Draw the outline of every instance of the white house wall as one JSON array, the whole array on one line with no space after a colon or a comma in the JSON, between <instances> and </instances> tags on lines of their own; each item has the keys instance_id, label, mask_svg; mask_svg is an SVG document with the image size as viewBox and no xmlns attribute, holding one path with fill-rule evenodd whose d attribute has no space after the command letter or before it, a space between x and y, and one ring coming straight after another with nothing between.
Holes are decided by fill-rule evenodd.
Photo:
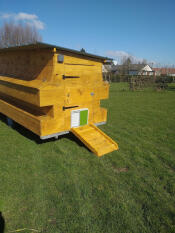
<instances>
[{"instance_id":1,"label":"white house wall","mask_svg":"<svg viewBox=\"0 0 175 233\"><path fill-rule=\"evenodd\" d=\"M143 69L142 67L142 71L146 71L151 72L152 70L150 66L148 65L146 65Z\"/></svg>"}]
</instances>

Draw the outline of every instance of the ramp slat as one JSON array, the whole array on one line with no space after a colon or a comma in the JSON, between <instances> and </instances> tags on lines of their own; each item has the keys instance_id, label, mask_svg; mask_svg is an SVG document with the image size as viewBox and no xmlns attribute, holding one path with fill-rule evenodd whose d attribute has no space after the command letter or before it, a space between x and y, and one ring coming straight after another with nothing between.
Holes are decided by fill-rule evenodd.
<instances>
[{"instance_id":1,"label":"ramp slat","mask_svg":"<svg viewBox=\"0 0 175 233\"><path fill-rule=\"evenodd\" d=\"M72 133L77 137L93 152L98 156L101 156L107 153L109 153L115 150L118 150L118 144L115 142L102 131L94 125L90 124L91 125L87 125L71 129Z\"/></svg>"}]
</instances>

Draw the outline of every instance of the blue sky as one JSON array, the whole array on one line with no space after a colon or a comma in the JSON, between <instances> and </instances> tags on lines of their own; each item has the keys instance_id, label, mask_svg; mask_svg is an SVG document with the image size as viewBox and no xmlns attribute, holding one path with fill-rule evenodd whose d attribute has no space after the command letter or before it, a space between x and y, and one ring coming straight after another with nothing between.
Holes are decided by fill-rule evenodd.
<instances>
[{"instance_id":1,"label":"blue sky","mask_svg":"<svg viewBox=\"0 0 175 233\"><path fill-rule=\"evenodd\" d=\"M91 0L87 1L79 0L32 0L28 1L20 0L0 0L0 23L9 19L18 21L23 20L29 21L37 26L45 42L61 46L79 50L83 47L88 52L112 57L117 59L124 55L130 54L138 59L144 58L150 61L168 65L175 64L175 0L129 0Z\"/></svg>"}]
</instances>

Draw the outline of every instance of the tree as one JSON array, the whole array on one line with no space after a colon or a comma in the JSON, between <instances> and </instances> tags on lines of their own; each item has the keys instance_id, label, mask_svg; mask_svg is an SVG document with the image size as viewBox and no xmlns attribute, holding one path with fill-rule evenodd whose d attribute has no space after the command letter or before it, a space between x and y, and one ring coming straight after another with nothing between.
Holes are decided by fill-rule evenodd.
<instances>
[{"instance_id":1,"label":"tree","mask_svg":"<svg viewBox=\"0 0 175 233\"><path fill-rule=\"evenodd\" d=\"M149 64L148 63L146 59L143 59L141 64L145 65Z\"/></svg>"},{"instance_id":2,"label":"tree","mask_svg":"<svg viewBox=\"0 0 175 233\"><path fill-rule=\"evenodd\" d=\"M26 23L22 24L15 24L11 22L5 22L0 29L0 46L1 48L13 46L18 46L31 43L35 43L38 41L42 41L42 37L41 36L35 27L31 25Z\"/></svg>"},{"instance_id":3,"label":"tree","mask_svg":"<svg viewBox=\"0 0 175 233\"><path fill-rule=\"evenodd\" d=\"M133 57L129 57L124 60L123 61L123 65L127 65L128 66L133 63L132 58Z\"/></svg>"},{"instance_id":4,"label":"tree","mask_svg":"<svg viewBox=\"0 0 175 233\"><path fill-rule=\"evenodd\" d=\"M80 52L85 53L86 53L85 49L83 47L80 51Z\"/></svg>"},{"instance_id":5,"label":"tree","mask_svg":"<svg viewBox=\"0 0 175 233\"><path fill-rule=\"evenodd\" d=\"M133 57L131 56L127 56L129 57L123 57L122 61L122 65L120 67L120 74L124 75L128 75L128 70L129 72L130 67L133 63Z\"/></svg>"}]
</instances>

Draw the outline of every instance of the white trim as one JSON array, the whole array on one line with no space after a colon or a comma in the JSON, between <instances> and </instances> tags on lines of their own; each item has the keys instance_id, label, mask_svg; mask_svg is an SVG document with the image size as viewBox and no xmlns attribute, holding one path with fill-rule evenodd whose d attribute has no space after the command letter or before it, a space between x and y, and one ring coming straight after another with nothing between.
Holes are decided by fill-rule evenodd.
<instances>
[{"instance_id":1,"label":"white trim","mask_svg":"<svg viewBox=\"0 0 175 233\"><path fill-rule=\"evenodd\" d=\"M68 131L64 131L57 133L44 136L40 136L40 139L44 140L47 139L54 137L57 138L57 137L62 135L67 134L70 132Z\"/></svg>"},{"instance_id":2,"label":"white trim","mask_svg":"<svg viewBox=\"0 0 175 233\"><path fill-rule=\"evenodd\" d=\"M93 124L97 126L106 124L106 121L102 122L100 122Z\"/></svg>"},{"instance_id":3,"label":"white trim","mask_svg":"<svg viewBox=\"0 0 175 233\"><path fill-rule=\"evenodd\" d=\"M72 110L71 113L71 124L70 128L73 128L80 127L80 112L86 110L88 111L87 123L88 125L89 113L89 109L87 108L83 108L81 109ZM77 126L73 126L73 120L72 115L75 113L73 112L77 113L75 112L79 113L79 117L78 120L77 118L78 122Z\"/></svg>"}]
</instances>

